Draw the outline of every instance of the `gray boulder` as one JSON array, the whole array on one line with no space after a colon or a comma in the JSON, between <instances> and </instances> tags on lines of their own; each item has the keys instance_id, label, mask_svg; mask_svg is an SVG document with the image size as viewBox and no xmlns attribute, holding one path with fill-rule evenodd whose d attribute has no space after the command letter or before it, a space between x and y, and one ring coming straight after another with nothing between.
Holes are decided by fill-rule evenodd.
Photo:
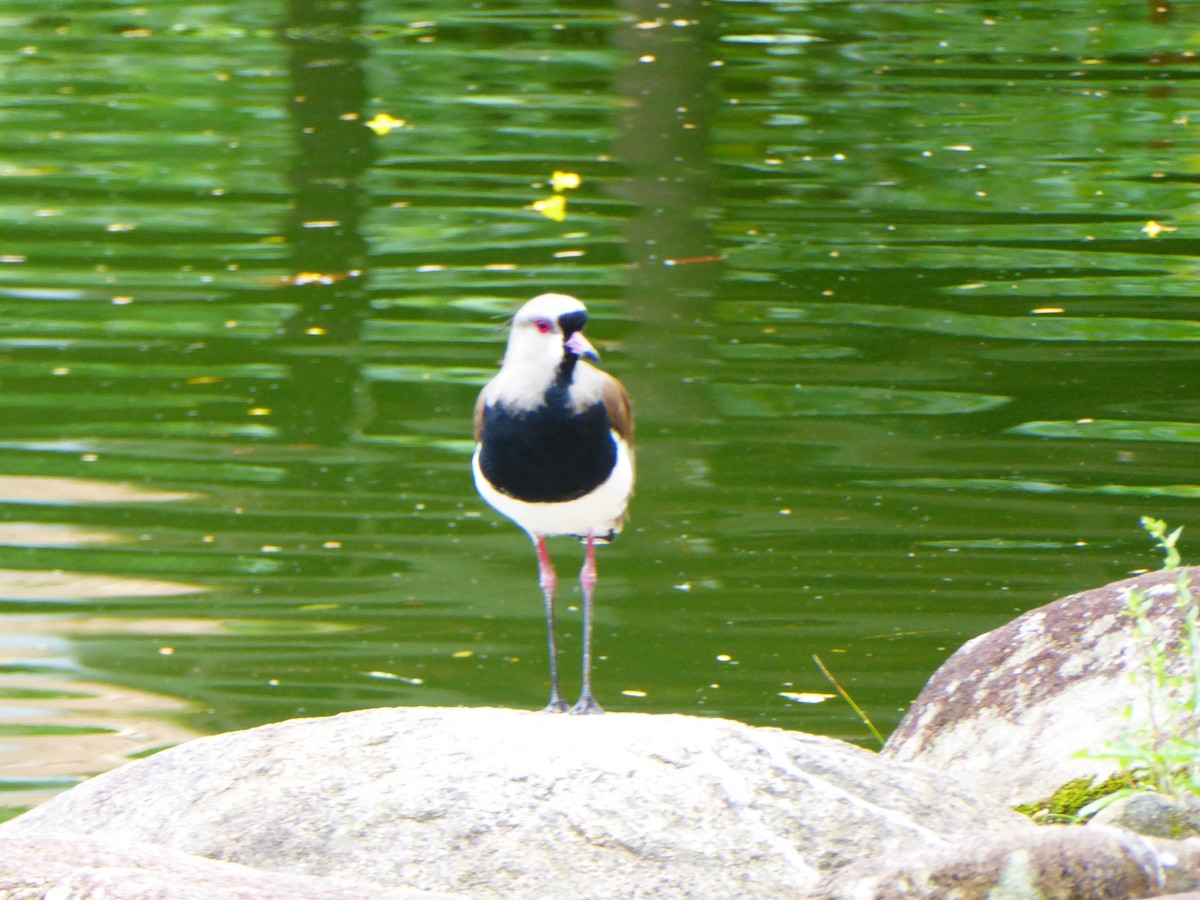
<instances>
[{"instance_id":1,"label":"gray boulder","mask_svg":"<svg viewBox=\"0 0 1200 900\"><path fill-rule=\"evenodd\" d=\"M897 859L929 847L947 847L969 833L1006 828L1033 829L1023 818L922 768L900 765L836 740L717 719L630 714L578 717L495 709L371 709L322 719L295 720L193 741L99 776L0 826L0 838L69 830L132 842L151 842L197 855L275 871L352 878L387 886L462 893L473 897L795 897L816 883L823 871L878 855Z\"/></svg>"},{"instance_id":2,"label":"gray boulder","mask_svg":"<svg viewBox=\"0 0 1200 900\"><path fill-rule=\"evenodd\" d=\"M922 850L903 858L882 857L843 868L823 879L807 900L1030 900L1034 898L1078 898L1082 900L1121 900L1156 897L1168 892L1181 892L1200 887L1200 840L1172 841L1147 838L1116 828L1072 826L1046 826L1034 829L966 839L951 850Z\"/></svg>"},{"instance_id":3,"label":"gray boulder","mask_svg":"<svg viewBox=\"0 0 1200 900\"><path fill-rule=\"evenodd\" d=\"M948 774L1006 804L1032 803L1053 794L1060 786L1082 777L1106 778L1118 770L1116 762L1079 756L1080 752L1096 752L1121 737L1128 727L1146 723L1148 703L1144 692L1130 677L1146 671L1145 645L1123 612L1129 591L1142 591L1155 601L1149 620L1155 640L1168 647L1179 641L1181 616L1174 603L1176 578L1189 576L1195 593L1200 597L1200 567L1153 572L1067 597L1021 615L1008 624L967 642L937 670L888 740L882 754L894 760L916 763ZM1182 655L1172 654L1174 671L1181 672ZM1136 711L1132 721L1125 717L1131 703Z\"/></svg>"},{"instance_id":4,"label":"gray boulder","mask_svg":"<svg viewBox=\"0 0 1200 900\"><path fill-rule=\"evenodd\" d=\"M40 834L0 838L0 898L7 900L109 898L124 900L347 900L431 900L449 897L421 892L389 890L376 885L282 873L273 873L197 857L164 847L69 834Z\"/></svg>"},{"instance_id":5,"label":"gray boulder","mask_svg":"<svg viewBox=\"0 0 1200 900\"><path fill-rule=\"evenodd\" d=\"M1172 839L1190 838L1200 836L1200 797L1193 795L1174 797L1154 792L1142 792L1123 797L1114 801L1095 814L1088 822L1089 827L1103 825L1122 828L1142 835Z\"/></svg>"}]
</instances>

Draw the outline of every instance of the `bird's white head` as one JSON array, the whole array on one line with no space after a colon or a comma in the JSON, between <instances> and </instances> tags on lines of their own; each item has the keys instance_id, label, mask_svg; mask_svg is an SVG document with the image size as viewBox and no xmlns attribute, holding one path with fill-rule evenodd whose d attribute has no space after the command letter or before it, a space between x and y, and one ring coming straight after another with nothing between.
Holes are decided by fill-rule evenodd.
<instances>
[{"instance_id":1,"label":"bird's white head","mask_svg":"<svg viewBox=\"0 0 1200 900\"><path fill-rule=\"evenodd\" d=\"M524 304L513 319L504 361L504 366L526 370L531 376L542 373L547 377L558 368L566 357L598 359L598 354L582 333L587 317L586 307L577 299L566 294L547 293L538 296Z\"/></svg>"}]
</instances>

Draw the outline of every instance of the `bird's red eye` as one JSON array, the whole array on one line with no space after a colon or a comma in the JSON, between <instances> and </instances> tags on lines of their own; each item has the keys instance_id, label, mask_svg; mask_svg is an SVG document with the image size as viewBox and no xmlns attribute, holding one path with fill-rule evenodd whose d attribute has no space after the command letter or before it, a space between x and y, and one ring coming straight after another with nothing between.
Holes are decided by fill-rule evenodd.
<instances>
[{"instance_id":1,"label":"bird's red eye","mask_svg":"<svg viewBox=\"0 0 1200 900\"><path fill-rule=\"evenodd\" d=\"M544 318L539 318L534 320L534 324L538 331L543 334L551 333L554 329L553 323L549 320Z\"/></svg>"}]
</instances>

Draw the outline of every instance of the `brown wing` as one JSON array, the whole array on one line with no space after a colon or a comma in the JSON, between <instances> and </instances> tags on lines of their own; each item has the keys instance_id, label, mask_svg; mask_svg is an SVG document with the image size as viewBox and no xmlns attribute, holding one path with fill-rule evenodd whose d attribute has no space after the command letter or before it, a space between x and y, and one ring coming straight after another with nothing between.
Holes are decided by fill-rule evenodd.
<instances>
[{"instance_id":1,"label":"brown wing","mask_svg":"<svg viewBox=\"0 0 1200 900\"><path fill-rule=\"evenodd\" d=\"M611 423L619 436L632 446L634 425L629 396L623 385L617 379L610 377L604 382L603 393L603 400Z\"/></svg>"},{"instance_id":2,"label":"brown wing","mask_svg":"<svg viewBox=\"0 0 1200 900\"><path fill-rule=\"evenodd\" d=\"M481 437L483 414L485 405L483 392L481 391L474 408L474 440L478 443Z\"/></svg>"},{"instance_id":3,"label":"brown wing","mask_svg":"<svg viewBox=\"0 0 1200 900\"><path fill-rule=\"evenodd\" d=\"M630 464L636 468L635 457L633 445L634 423L629 395L623 385L610 375L605 382L603 390L603 399L610 422L620 439L625 443L628 453ZM622 526L628 521L629 515L627 509L616 526L616 531L620 531Z\"/></svg>"}]
</instances>

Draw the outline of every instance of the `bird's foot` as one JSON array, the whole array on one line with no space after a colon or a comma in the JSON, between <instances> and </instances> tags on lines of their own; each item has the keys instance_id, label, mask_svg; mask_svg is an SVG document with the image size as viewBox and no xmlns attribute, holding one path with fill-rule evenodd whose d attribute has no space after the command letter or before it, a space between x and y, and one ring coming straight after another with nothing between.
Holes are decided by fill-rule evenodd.
<instances>
[{"instance_id":1,"label":"bird's foot","mask_svg":"<svg viewBox=\"0 0 1200 900\"><path fill-rule=\"evenodd\" d=\"M548 713L562 713L570 711L567 703L560 697L552 696L549 702L541 711Z\"/></svg>"},{"instance_id":2,"label":"bird's foot","mask_svg":"<svg viewBox=\"0 0 1200 900\"><path fill-rule=\"evenodd\" d=\"M576 704L567 711L573 715L581 715L602 714L604 711L596 701L592 695L589 693L580 696Z\"/></svg>"}]
</instances>

